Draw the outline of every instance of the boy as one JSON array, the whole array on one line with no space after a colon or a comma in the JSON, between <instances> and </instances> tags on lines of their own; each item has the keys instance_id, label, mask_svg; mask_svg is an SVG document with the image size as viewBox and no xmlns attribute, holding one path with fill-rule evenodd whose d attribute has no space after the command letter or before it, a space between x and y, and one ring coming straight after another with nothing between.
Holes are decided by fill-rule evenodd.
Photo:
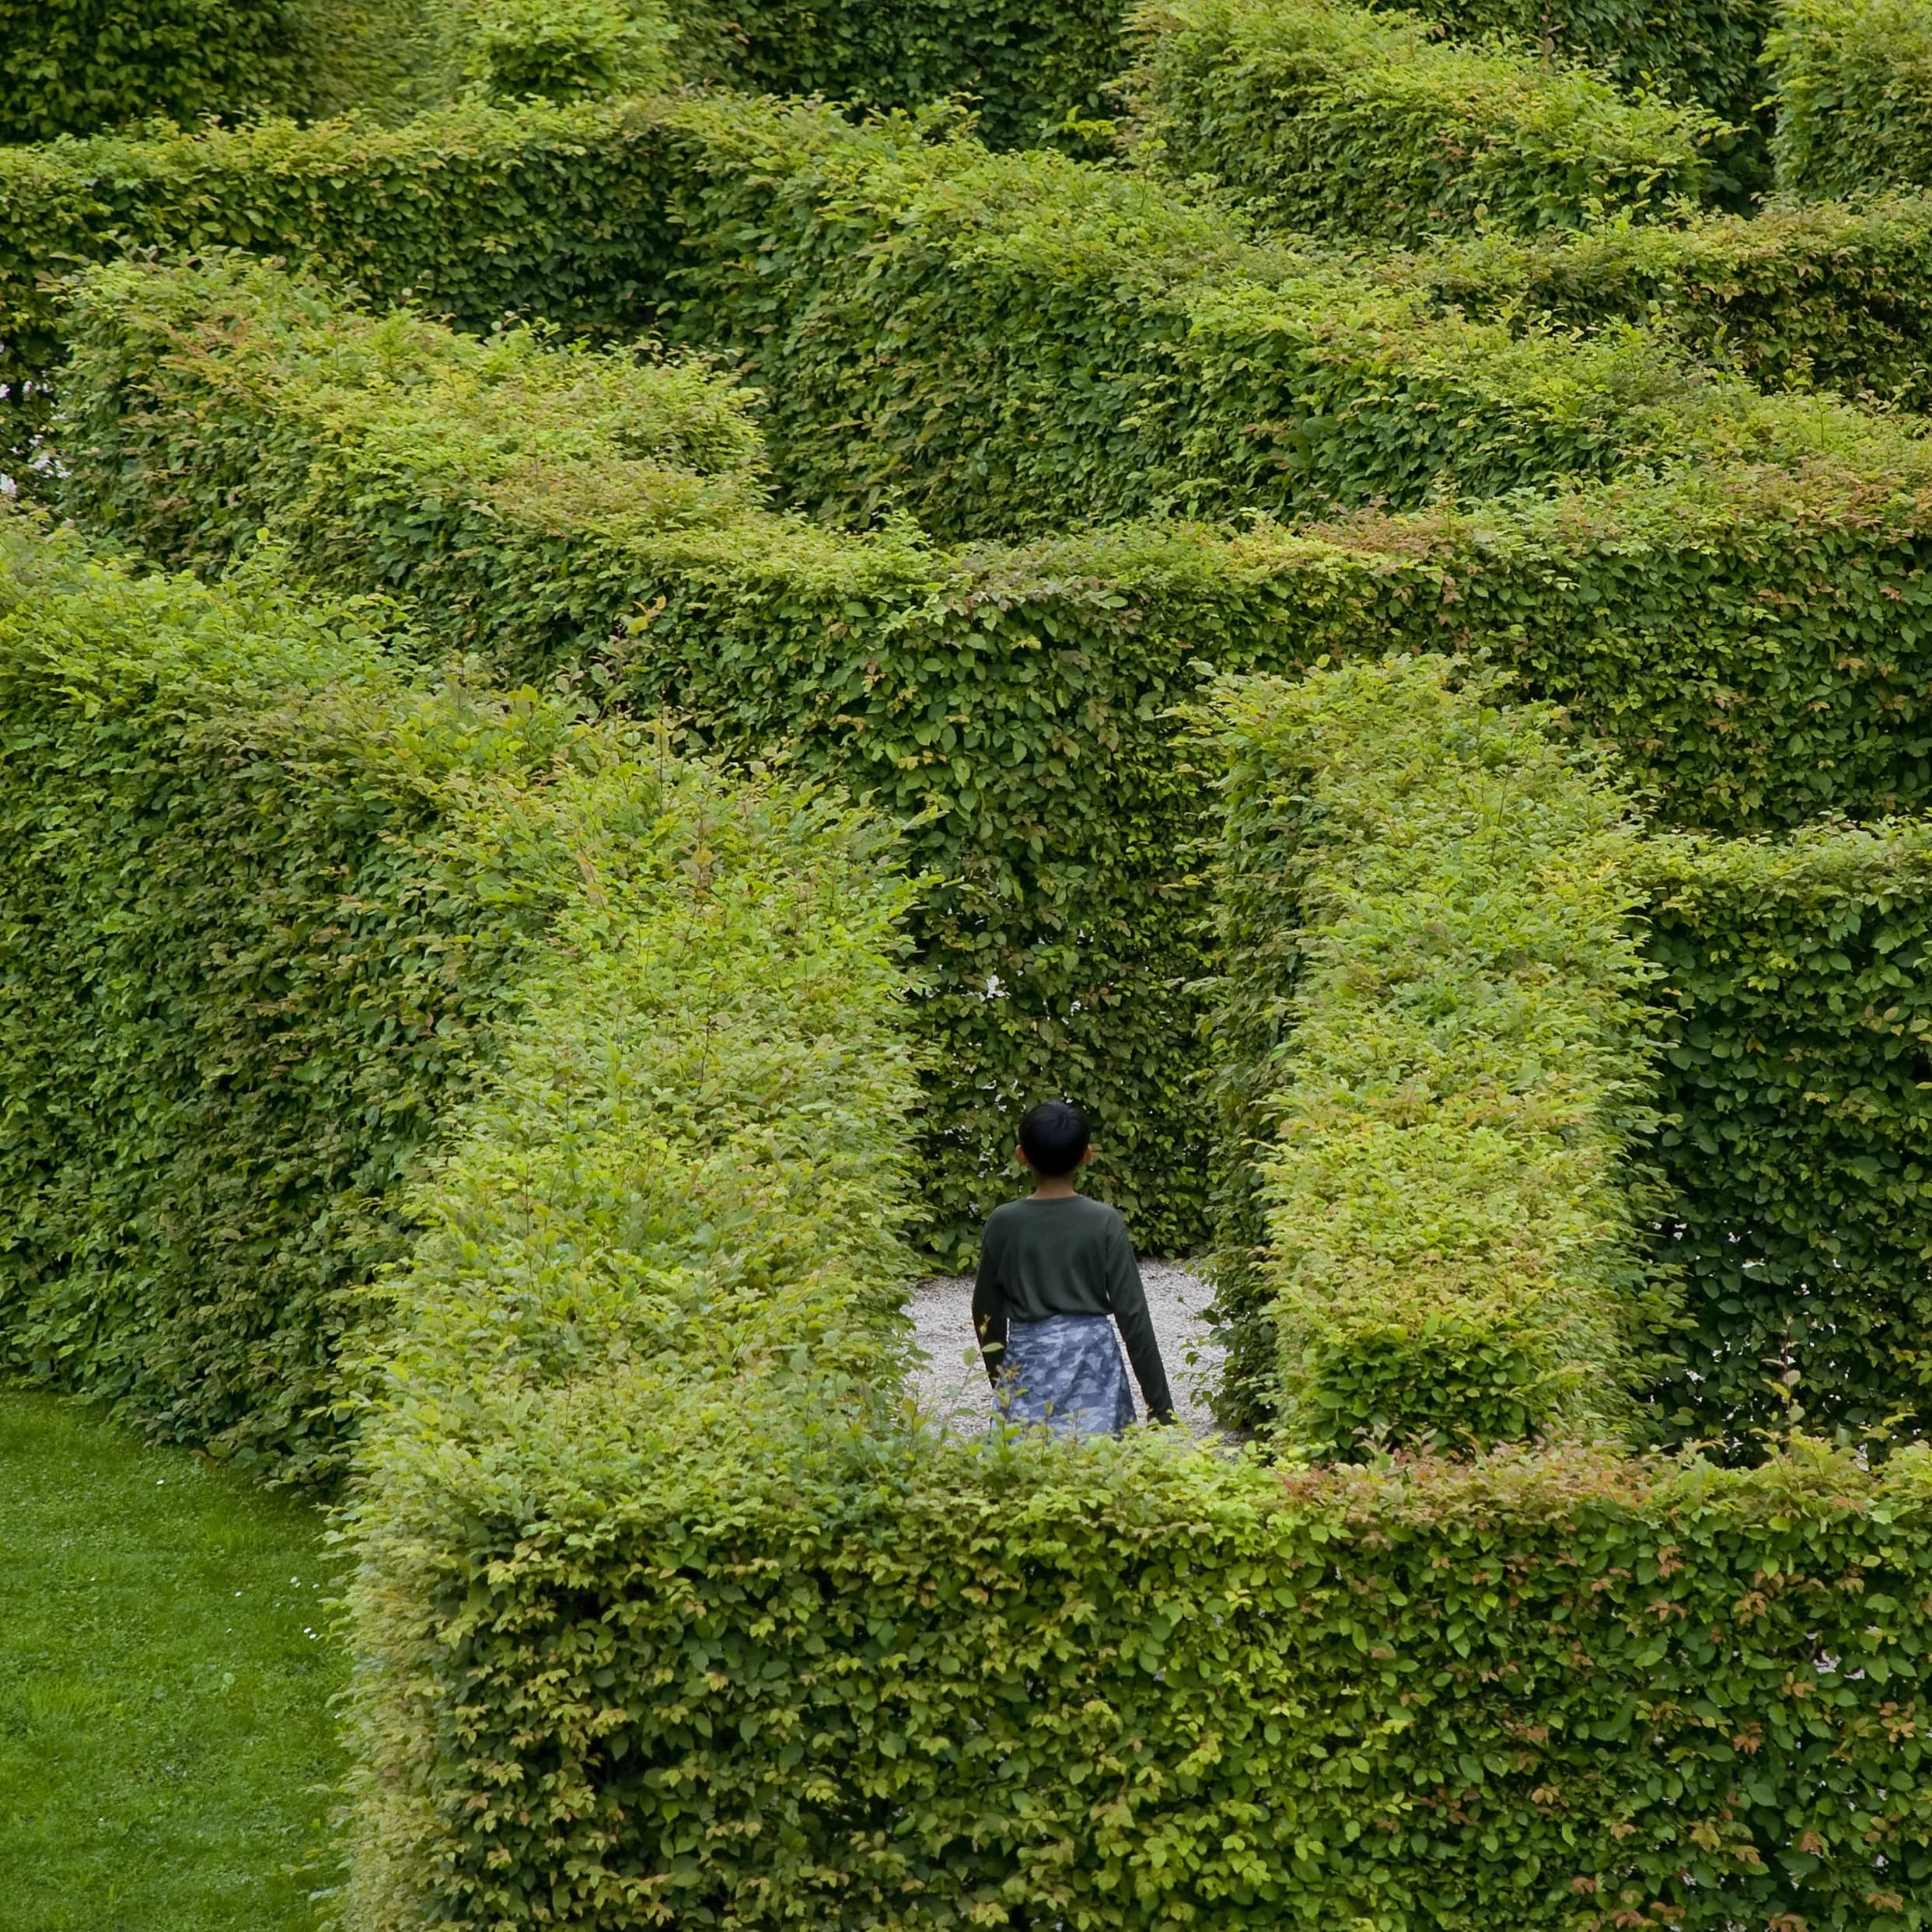
<instances>
[{"instance_id":1,"label":"boy","mask_svg":"<svg viewBox=\"0 0 1932 1932\"><path fill-rule=\"evenodd\" d=\"M1134 1252L1122 1218L1115 1209L1077 1193L1073 1177L1092 1156L1088 1123L1078 1107L1049 1101L1033 1108L1022 1120L1016 1157L1037 1179L1032 1195L997 1207L985 1226L972 1307L976 1330L1001 1408L1014 1421L1042 1424L1059 1434L1116 1433L1133 1424L1135 1413L1113 1329L1117 1322L1151 1420L1172 1422L1172 1402Z\"/></svg>"}]
</instances>

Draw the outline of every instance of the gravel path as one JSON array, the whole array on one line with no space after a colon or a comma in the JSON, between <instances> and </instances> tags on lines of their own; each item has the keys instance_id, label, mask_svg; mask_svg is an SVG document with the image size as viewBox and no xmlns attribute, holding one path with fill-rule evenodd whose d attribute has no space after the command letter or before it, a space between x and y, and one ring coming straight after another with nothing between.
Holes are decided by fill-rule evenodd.
<instances>
[{"instance_id":1,"label":"gravel path","mask_svg":"<svg viewBox=\"0 0 1932 1932\"><path fill-rule=\"evenodd\" d=\"M969 1432L983 1429L992 1414L989 1385L973 1338L970 1312L972 1284L967 1278L949 1277L926 1281L915 1290L908 1305L926 1362L914 1373L914 1388L923 1410L936 1422ZM1198 1437L1218 1434L1205 1398L1220 1375L1220 1352L1211 1342L1200 1313L1211 1297L1207 1287L1182 1263L1143 1262L1141 1267L1151 1316L1180 1418Z\"/></svg>"}]
</instances>

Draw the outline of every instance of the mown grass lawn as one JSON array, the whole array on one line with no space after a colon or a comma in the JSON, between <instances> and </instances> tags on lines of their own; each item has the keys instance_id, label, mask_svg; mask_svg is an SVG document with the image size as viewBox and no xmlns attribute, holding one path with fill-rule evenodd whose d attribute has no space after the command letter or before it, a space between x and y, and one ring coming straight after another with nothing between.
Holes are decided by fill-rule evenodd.
<instances>
[{"instance_id":1,"label":"mown grass lawn","mask_svg":"<svg viewBox=\"0 0 1932 1932\"><path fill-rule=\"evenodd\" d=\"M45 1396L0 1389L0 1923L9 1932L307 1932L321 1914L309 1895L331 1874L318 1863L339 1762L330 1700L344 1675L324 1610L339 1566L322 1546L320 1515L311 1504L263 1492L182 1451L157 1451L84 1411Z\"/></svg>"}]
</instances>

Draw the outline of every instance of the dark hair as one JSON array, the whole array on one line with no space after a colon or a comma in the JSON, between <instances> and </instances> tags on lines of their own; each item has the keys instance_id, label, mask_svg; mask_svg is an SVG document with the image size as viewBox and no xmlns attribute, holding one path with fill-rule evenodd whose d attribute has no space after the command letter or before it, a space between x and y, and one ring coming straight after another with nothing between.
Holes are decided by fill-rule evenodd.
<instances>
[{"instance_id":1,"label":"dark hair","mask_svg":"<svg viewBox=\"0 0 1932 1932\"><path fill-rule=\"evenodd\" d=\"M1033 1172L1044 1178L1056 1178L1071 1174L1079 1165L1090 1144L1090 1130L1087 1118L1078 1107L1062 1101L1046 1101L1035 1106L1025 1116L1019 1129L1019 1143Z\"/></svg>"}]
</instances>

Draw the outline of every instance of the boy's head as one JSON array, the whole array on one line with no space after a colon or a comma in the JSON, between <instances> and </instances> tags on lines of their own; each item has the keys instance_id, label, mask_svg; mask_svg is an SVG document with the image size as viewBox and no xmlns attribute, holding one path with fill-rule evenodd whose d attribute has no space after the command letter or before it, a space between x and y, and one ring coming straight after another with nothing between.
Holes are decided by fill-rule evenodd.
<instances>
[{"instance_id":1,"label":"boy's head","mask_svg":"<svg viewBox=\"0 0 1932 1932\"><path fill-rule=\"evenodd\" d=\"M1078 1107L1063 1101L1048 1101L1035 1106L1025 1116L1019 1129L1019 1145L1029 1167L1042 1179L1057 1179L1072 1174L1085 1160L1090 1145L1090 1129L1085 1116Z\"/></svg>"}]
</instances>

